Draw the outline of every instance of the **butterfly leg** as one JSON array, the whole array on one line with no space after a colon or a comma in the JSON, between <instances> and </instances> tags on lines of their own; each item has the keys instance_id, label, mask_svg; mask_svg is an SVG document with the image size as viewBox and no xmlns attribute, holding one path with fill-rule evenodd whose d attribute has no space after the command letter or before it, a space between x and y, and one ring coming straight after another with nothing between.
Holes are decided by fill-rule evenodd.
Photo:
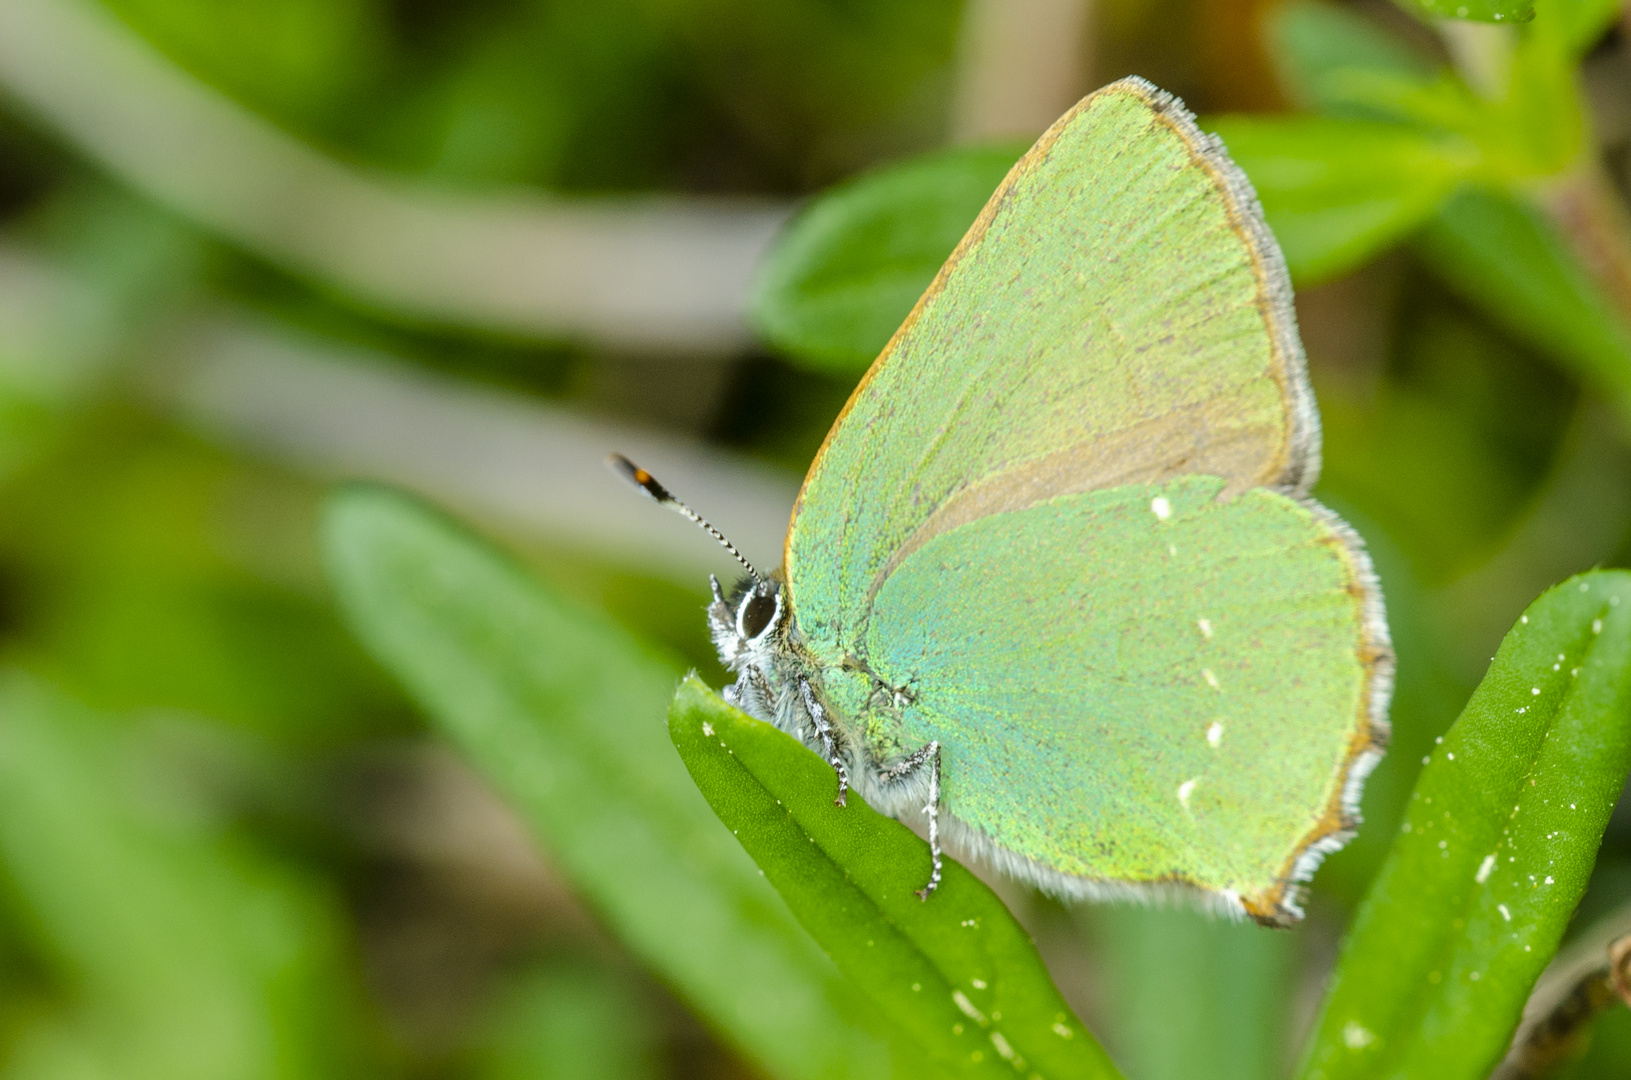
<instances>
[{"instance_id":1,"label":"butterfly leg","mask_svg":"<svg viewBox=\"0 0 1631 1080\"><path fill-rule=\"evenodd\" d=\"M799 687L807 710L817 734L820 738L829 763L838 775L838 791L834 804L841 807L846 805L849 782L847 767L838 752L834 731L825 714L825 710L816 699L807 679L799 678Z\"/></svg>"},{"instance_id":2,"label":"butterfly leg","mask_svg":"<svg viewBox=\"0 0 1631 1080\"><path fill-rule=\"evenodd\" d=\"M928 819L928 840L931 852L932 870L930 879L925 887L916 891L919 898L926 901L939 885L942 875L942 852L939 844L938 831L939 790L940 786L940 743L934 740L882 774L886 781L899 781L926 763L930 765L929 793L928 802L924 809Z\"/></svg>"}]
</instances>

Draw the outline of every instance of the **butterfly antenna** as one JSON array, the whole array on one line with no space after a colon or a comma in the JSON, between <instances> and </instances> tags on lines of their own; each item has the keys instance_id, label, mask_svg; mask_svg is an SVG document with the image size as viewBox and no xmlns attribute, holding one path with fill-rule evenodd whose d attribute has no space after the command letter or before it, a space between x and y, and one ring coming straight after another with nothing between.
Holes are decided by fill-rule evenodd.
<instances>
[{"instance_id":1,"label":"butterfly antenna","mask_svg":"<svg viewBox=\"0 0 1631 1080\"><path fill-rule=\"evenodd\" d=\"M616 471L634 484L655 501L676 511L709 533L747 570L757 584L764 583L761 575L733 544L714 526L673 495L649 473L620 454L614 453L608 456L607 463Z\"/></svg>"}]
</instances>

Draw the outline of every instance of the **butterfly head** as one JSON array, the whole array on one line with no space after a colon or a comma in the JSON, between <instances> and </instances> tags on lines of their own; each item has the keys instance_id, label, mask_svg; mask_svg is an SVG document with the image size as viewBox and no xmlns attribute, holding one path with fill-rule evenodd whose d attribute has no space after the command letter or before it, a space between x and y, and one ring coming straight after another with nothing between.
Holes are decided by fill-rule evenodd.
<instances>
[{"instance_id":1,"label":"butterfly head","mask_svg":"<svg viewBox=\"0 0 1631 1080\"><path fill-rule=\"evenodd\" d=\"M716 577L710 577L713 599L708 608L708 617L711 635L722 662L730 669L737 670L757 653L772 646L783 623L785 605L782 586L773 578L762 578L756 575L746 575L726 594Z\"/></svg>"}]
</instances>

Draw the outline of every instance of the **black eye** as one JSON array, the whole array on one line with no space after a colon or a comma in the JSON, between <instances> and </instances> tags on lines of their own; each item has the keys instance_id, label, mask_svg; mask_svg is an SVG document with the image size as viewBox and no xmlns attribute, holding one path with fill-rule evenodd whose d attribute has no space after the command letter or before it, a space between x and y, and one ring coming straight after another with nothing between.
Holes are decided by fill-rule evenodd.
<instances>
[{"instance_id":1,"label":"black eye","mask_svg":"<svg viewBox=\"0 0 1631 1080\"><path fill-rule=\"evenodd\" d=\"M746 601L739 613L739 629L746 638L756 638L764 631L774 617L776 606L774 595L767 595L755 592Z\"/></svg>"}]
</instances>

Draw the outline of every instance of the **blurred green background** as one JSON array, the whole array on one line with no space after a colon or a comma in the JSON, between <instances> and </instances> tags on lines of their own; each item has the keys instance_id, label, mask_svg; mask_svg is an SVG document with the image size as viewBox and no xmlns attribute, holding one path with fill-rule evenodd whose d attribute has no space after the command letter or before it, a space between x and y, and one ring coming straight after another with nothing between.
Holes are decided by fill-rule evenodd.
<instances>
[{"instance_id":1,"label":"blurred green background","mask_svg":"<svg viewBox=\"0 0 1631 1080\"><path fill-rule=\"evenodd\" d=\"M763 565L774 565L798 478L864 367L780 337L754 300L753 272L801 200L867 169L952 146L1022 146L1086 90L1135 72L1182 96L1203 117L1319 108L1320 54L1268 0L529 0L0 0L0 1077L751 1077L771 1074L616 938L478 773L442 742L341 623L318 559L317 516L325 491L342 479L380 479L423 493L501 540L560 592L596 607L719 685L701 614L708 572L732 567L707 538L624 488L599 462L616 449L645 464ZM997 887L1035 936L1063 992L1135 1080L1197 1074L1182 1045L1209 1045L1203 1067L1218 1076L1278 1076L1293 1063L1345 922L1385 849L1422 754L1453 718L1509 624L1541 589L1580 569L1631 565L1631 349L1631 260L1621 201L1631 179L1631 32L1601 4L1575 47L1584 141L1555 172L1590 176L1598 200L1576 214L1537 179L1518 185L1575 275L1550 278L1555 336L1477 281L1527 281L1529 249L1494 241L1480 273L1460 273L1436 204L1299 279L1298 310L1327 433L1321 497L1355 522L1376 553L1400 655L1395 748L1366 793L1367 830L1319 874L1306 926L1282 935L1127 909L1070 910L1008 883ZM1512 51L1503 27L1427 24L1380 0L1337 8L1375 34L1341 40L1481 85ZM1577 925L1624 916L1631 893L1631 803L1616 814ZM1577 1076L1631 1077L1631 1020L1608 1014ZM1609 345L1546 346L1582 325L1571 304L1604 321ZM656 717L616 717L644 750L667 739ZM892 320L898 281L861 291ZM1286 173L1257 177L1274 221ZM900 255L909 297L925 271Z\"/></svg>"}]
</instances>

